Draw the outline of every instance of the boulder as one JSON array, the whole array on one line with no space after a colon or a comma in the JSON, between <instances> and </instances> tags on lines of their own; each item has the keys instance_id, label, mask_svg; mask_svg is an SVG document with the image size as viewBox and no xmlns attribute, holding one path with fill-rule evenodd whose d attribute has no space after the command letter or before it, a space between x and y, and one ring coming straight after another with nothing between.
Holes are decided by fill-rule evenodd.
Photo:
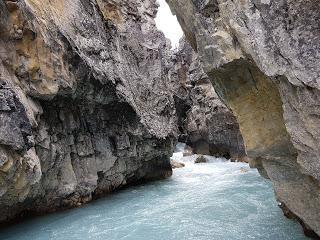
<instances>
[{"instance_id":1,"label":"boulder","mask_svg":"<svg viewBox=\"0 0 320 240\"><path fill-rule=\"evenodd\" d=\"M178 168L182 168L185 167L185 164L174 160L171 160L170 163L172 168L174 169Z\"/></svg>"},{"instance_id":2,"label":"boulder","mask_svg":"<svg viewBox=\"0 0 320 240\"><path fill-rule=\"evenodd\" d=\"M199 156L198 156L194 162L194 163L198 164L196 163L207 163L208 161L208 160L205 156L201 155Z\"/></svg>"}]
</instances>

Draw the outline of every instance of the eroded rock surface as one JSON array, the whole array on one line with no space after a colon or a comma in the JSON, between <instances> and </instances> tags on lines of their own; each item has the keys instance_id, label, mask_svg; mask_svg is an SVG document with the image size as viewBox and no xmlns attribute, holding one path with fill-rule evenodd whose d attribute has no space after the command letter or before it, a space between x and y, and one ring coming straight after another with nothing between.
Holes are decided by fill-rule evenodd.
<instances>
[{"instance_id":1,"label":"eroded rock surface","mask_svg":"<svg viewBox=\"0 0 320 240\"><path fill-rule=\"evenodd\" d=\"M309 228L320 234L320 190L319 186L320 152L320 118L320 96L319 92L320 86L320 35L319 31L320 17L319 1L307 0L283 1L263 0L167 0L173 11L176 15L191 45L198 53L205 71L209 76L219 97L224 101L237 117L248 155L254 160L250 163L266 174L273 182L278 200L282 202Z\"/></svg>"},{"instance_id":2,"label":"eroded rock surface","mask_svg":"<svg viewBox=\"0 0 320 240\"><path fill-rule=\"evenodd\" d=\"M168 77L174 91L180 135L180 140L192 147L194 153L218 156L222 156L239 160L243 159L246 155L242 138L237 121L233 114L218 97L207 75L202 68L198 56L193 50L186 40L182 38L178 51L173 55L172 60L173 66L169 72Z\"/></svg>"},{"instance_id":3,"label":"eroded rock surface","mask_svg":"<svg viewBox=\"0 0 320 240\"><path fill-rule=\"evenodd\" d=\"M107 193L124 185L140 181L171 176L170 155L171 157L176 134L176 122L174 101L168 91L163 59L167 43L162 33L156 30L154 19L157 9L156 0L135 1L131 0L117 0L113 1L97 0L93 1L85 0L40 0L0 1L0 178L0 221L7 221L20 214L32 212L39 213L82 204L101 194Z\"/></svg>"}]
</instances>

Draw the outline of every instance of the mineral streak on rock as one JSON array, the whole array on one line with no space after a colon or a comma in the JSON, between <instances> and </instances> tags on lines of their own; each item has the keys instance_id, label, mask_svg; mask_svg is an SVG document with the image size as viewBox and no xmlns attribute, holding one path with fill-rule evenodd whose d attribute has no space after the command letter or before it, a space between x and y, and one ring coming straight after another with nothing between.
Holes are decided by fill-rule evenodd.
<instances>
[{"instance_id":1,"label":"mineral streak on rock","mask_svg":"<svg viewBox=\"0 0 320 240\"><path fill-rule=\"evenodd\" d=\"M143 181L171 176L170 158L176 137L176 120L174 100L168 92L163 53L168 48L165 37L156 29L154 20L158 7L155 0L134 1L134 0L97 1L81 0L23 0L17 1L5 0L0 2L0 207L0 222L7 221L17 216L30 213L41 213L65 207L78 206L96 197L128 184Z\"/></svg>"},{"instance_id":2,"label":"mineral streak on rock","mask_svg":"<svg viewBox=\"0 0 320 240\"><path fill-rule=\"evenodd\" d=\"M319 91L320 87L320 35L319 31L320 17L319 0L297 0L293 1L255 0L167 0L172 10L176 14L188 40L192 46L198 53L205 71L209 76L218 95L234 113L239 123L248 156L252 159L251 165L256 167L273 182L277 198L281 202L310 229L320 235L320 188L319 184L320 176L320 148L319 144L320 140L320 95Z\"/></svg>"}]
</instances>

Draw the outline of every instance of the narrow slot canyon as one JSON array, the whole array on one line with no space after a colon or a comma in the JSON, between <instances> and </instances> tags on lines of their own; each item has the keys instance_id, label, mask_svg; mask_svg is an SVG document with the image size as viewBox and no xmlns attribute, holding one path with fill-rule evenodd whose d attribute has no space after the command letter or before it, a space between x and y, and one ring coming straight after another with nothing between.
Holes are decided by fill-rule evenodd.
<instances>
[{"instance_id":1,"label":"narrow slot canyon","mask_svg":"<svg viewBox=\"0 0 320 240\"><path fill-rule=\"evenodd\" d=\"M230 0L28 0L2 0L0 4L0 240L11 240L154 239L266 239L286 240L319 239L320 231L320 160L320 109L319 76L320 37L319 33L320 13L318 1Z\"/></svg>"}]
</instances>

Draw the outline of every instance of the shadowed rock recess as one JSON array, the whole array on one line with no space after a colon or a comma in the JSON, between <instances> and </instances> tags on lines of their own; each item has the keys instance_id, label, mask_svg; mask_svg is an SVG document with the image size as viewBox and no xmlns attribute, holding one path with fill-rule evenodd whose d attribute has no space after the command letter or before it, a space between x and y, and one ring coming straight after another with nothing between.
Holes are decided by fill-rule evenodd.
<instances>
[{"instance_id":1,"label":"shadowed rock recess","mask_svg":"<svg viewBox=\"0 0 320 240\"><path fill-rule=\"evenodd\" d=\"M168 79L174 94L175 102L177 111L179 131L179 141L184 142L191 146L194 153L219 156L240 160L245 160L246 155L242 138L237 121L233 114L221 101L218 97L207 75L202 68L198 56L184 38L180 42L179 50L171 57L171 63L173 66L168 73Z\"/></svg>"},{"instance_id":2,"label":"shadowed rock recess","mask_svg":"<svg viewBox=\"0 0 320 240\"><path fill-rule=\"evenodd\" d=\"M162 56L166 46L166 40L163 34L156 29L154 20L158 7L155 0L133 1L45 0L0 1L0 221L4 222L24 214L54 211L59 208L78 206L98 196L130 183L167 177L171 175L170 159L176 139L176 121L174 100L168 92L166 77L161 74L165 71Z\"/></svg>"},{"instance_id":3,"label":"shadowed rock recess","mask_svg":"<svg viewBox=\"0 0 320 240\"><path fill-rule=\"evenodd\" d=\"M204 69L209 76L219 97L224 101L233 112L238 120L248 156L252 159L251 165L258 168L263 175L271 179L273 183L277 197L286 213L290 212L304 225L306 233L320 235L320 160L320 117L320 56L320 0L287 0L283 1L263 0L167 0L174 14L176 14L188 40L199 55Z\"/></svg>"}]
</instances>

